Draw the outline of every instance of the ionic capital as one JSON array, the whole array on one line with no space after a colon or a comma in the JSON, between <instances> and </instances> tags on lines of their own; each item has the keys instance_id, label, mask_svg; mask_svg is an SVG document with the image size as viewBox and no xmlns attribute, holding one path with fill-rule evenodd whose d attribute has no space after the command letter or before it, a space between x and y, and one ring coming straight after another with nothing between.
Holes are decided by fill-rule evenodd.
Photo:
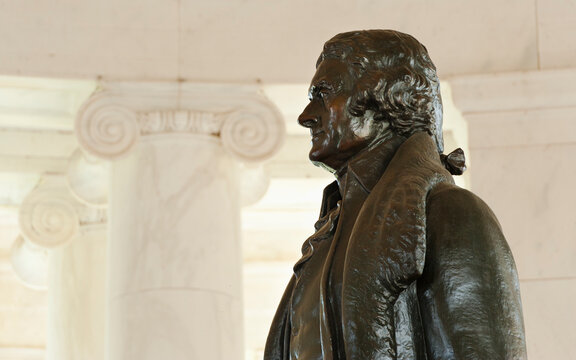
<instances>
[{"instance_id":1,"label":"ionic capital","mask_svg":"<svg viewBox=\"0 0 576 360\"><path fill-rule=\"evenodd\" d=\"M64 245L72 241L81 234L81 227L85 225L100 224L106 223L106 209L87 206L73 197L63 178L59 177L53 177L47 179L30 193L23 201L19 210L19 223L22 236L31 243L42 248L53 249Z\"/></svg>"},{"instance_id":2,"label":"ionic capital","mask_svg":"<svg viewBox=\"0 0 576 360\"><path fill-rule=\"evenodd\" d=\"M20 234L15 240L11 248L10 260L14 271L18 277L26 286L36 289L47 289L48 255L52 250L66 245L89 232L93 225L104 226L107 222L107 213L105 208L88 206L78 201L71 193L63 176L45 176L41 184L28 194L20 206L19 215Z\"/></svg>"},{"instance_id":3,"label":"ionic capital","mask_svg":"<svg viewBox=\"0 0 576 360\"><path fill-rule=\"evenodd\" d=\"M110 83L104 85L102 90L92 95L85 103L78 113L75 129L79 142L88 153L103 159L112 159L120 157L129 152L142 137L166 134L190 134L217 137L229 154L242 162L252 163L264 161L275 154L282 144L285 131L282 117L274 105L259 93L258 88L253 86L173 83L154 84L146 83Z\"/></svg>"},{"instance_id":4,"label":"ionic capital","mask_svg":"<svg viewBox=\"0 0 576 360\"><path fill-rule=\"evenodd\" d=\"M99 158L87 154L78 148L69 159L68 168L66 176L68 186L72 194L81 202L92 207L105 207L108 202L108 191L109 163Z\"/></svg>"},{"instance_id":5,"label":"ionic capital","mask_svg":"<svg viewBox=\"0 0 576 360\"><path fill-rule=\"evenodd\" d=\"M49 249L58 247L66 244L74 239L79 234L79 218L74 204L74 200L65 187L60 188L48 187L39 187L34 190L25 198L20 207L19 214L19 222L22 235L29 241L35 245Z\"/></svg>"}]
</instances>

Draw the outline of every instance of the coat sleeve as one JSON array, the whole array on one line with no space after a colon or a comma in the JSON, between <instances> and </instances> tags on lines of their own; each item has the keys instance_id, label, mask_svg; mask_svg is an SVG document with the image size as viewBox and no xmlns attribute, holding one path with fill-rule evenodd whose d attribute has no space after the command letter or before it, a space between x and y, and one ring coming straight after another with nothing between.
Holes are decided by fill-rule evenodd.
<instances>
[{"instance_id":1,"label":"coat sleeve","mask_svg":"<svg viewBox=\"0 0 576 360\"><path fill-rule=\"evenodd\" d=\"M265 347L264 356L263 360L289 360L289 337L291 328L290 325L289 313L290 301L292 295L295 279L293 275L283 295L278 307L270 328Z\"/></svg>"},{"instance_id":2,"label":"coat sleeve","mask_svg":"<svg viewBox=\"0 0 576 360\"><path fill-rule=\"evenodd\" d=\"M422 277L418 281L418 295L426 341L428 359L525 359L526 355L522 314L518 280L513 258L496 218L488 206L472 193L451 185L441 185L429 195L427 205L427 244L425 265Z\"/></svg>"}]
</instances>

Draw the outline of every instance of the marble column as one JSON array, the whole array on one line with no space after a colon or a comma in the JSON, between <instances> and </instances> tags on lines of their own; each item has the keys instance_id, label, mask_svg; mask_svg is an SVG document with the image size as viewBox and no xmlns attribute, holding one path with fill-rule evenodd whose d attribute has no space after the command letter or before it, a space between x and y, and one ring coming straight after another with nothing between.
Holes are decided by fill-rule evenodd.
<instances>
[{"instance_id":1,"label":"marble column","mask_svg":"<svg viewBox=\"0 0 576 360\"><path fill-rule=\"evenodd\" d=\"M12 256L14 268L28 281L39 279L44 279L48 292L48 315L46 348L46 360L100 360L104 358L105 302L106 208L94 208L81 203L72 195L63 176L46 176L43 182L26 197L21 205L19 218L22 235L15 243ZM40 255L45 266L39 269L38 262L34 262Z\"/></svg>"},{"instance_id":2,"label":"marble column","mask_svg":"<svg viewBox=\"0 0 576 360\"><path fill-rule=\"evenodd\" d=\"M46 360L73 360L77 359L94 360L100 360L104 358L105 348L105 316L106 312L105 303L106 279L106 239L107 229L104 212L98 220L81 226L79 237L69 244L51 251L49 259L48 324Z\"/></svg>"},{"instance_id":3,"label":"marble column","mask_svg":"<svg viewBox=\"0 0 576 360\"><path fill-rule=\"evenodd\" d=\"M77 117L76 130L79 142L88 153L111 161L109 204L110 242L108 253L108 329L107 360L206 359L243 359L241 274L239 163L255 164L268 158L280 147L283 137L283 121L275 108L252 87L213 85L192 85L184 83L144 84L108 83L85 103Z\"/></svg>"},{"instance_id":4,"label":"marble column","mask_svg":"<svg viewBox=\"0 0 576 360\"><path fill-rule=\"evenodd\" d=\"M559 359L572 357L576 334L573 329L576 318L572 303L576 293L576 223L574 219L576 156L576 69L468 76L450 79L454 101L468 123L471 179L472 190L481 196L492 208L500 221L515 258L520 278L529 358Z\"/></svg>"}]
</instances>

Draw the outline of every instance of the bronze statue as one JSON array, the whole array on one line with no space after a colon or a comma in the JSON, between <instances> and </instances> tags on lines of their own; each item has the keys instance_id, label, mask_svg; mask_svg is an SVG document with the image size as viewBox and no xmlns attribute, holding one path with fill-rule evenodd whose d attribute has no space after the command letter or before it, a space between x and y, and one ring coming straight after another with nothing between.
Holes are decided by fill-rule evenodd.
<instances>
[{"instance_id":1,"label":"bronze statue","mask_svg":"<svg viewBox=\"0 0 576 360\"><path fill-rule=\"evenodd\" d=\"M454 185L451 174L461 174L464 169L463 153L459 150L447 156L443 155L442 108L436 70L424 46L408 34L387 30L371 30L339 34L327 42L317 62L309 93L310 102L297 121L310 130L312 138L311 161L335 174L336 181L326 187L316 231L303 245L301 259L294 265L294 274L280 303L267 340L264 359L355 359L525 359L526 355L518 280L513 258L495 216L484 202L471 193Z\"/></svg>"}]
</instances>

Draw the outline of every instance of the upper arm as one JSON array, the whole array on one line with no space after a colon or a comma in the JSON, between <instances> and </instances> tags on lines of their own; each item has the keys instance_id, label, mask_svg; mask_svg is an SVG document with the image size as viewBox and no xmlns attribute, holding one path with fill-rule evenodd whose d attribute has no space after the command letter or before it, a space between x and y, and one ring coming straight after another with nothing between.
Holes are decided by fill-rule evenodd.
<instances>
[{"instance_id":1,"label":"upper arm","mask_svg":"<svg viewBox=\"0 0 576 360\"><path fill-rule=\"evenodd\" d=\"M427 204L427 244L425 265L422 277L418 280L418 294L429 359L505 359L525 357L521 308L516 271L512 256L495 216L483 201L469 192L450 185L442 185L429 196Z\"/></svg>"}]
</instances>

